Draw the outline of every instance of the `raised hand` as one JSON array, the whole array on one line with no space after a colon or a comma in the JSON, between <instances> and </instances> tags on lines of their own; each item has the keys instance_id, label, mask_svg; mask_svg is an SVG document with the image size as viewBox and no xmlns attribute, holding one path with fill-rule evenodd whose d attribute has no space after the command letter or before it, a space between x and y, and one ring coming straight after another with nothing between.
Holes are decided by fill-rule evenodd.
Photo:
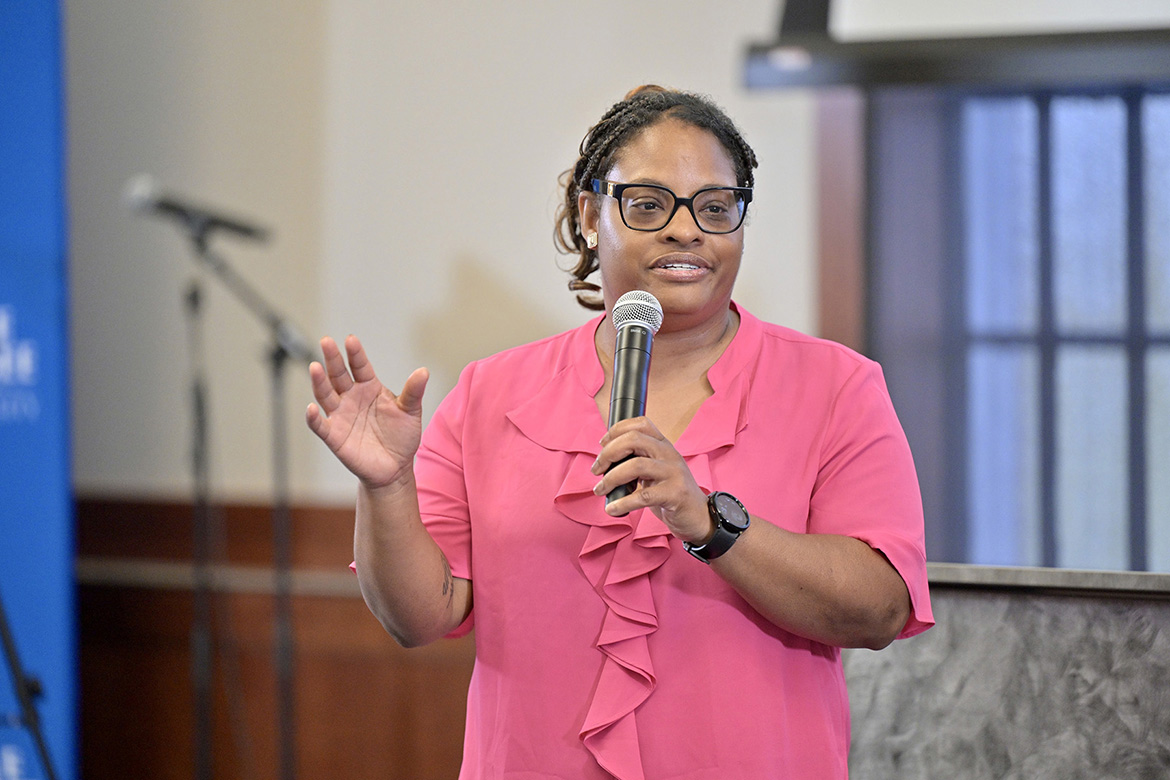
<instances>
[{"instance_id":1,"label":"raised hand","mask_svg":"<svg viewBox=\"0 0 1170 780\"><path fill-rule=\"evenodd\" d=\"M422 399L428 378L426 368L416 369L407 379L400 394L395 395L379 381L359 340L351 335L345 341L349 367L335 342L331 337L320 341L325 365L315 362L310 365L310 378L316 403L308 405L306 420L310 428L367 488L378 489L410 474L414 456L421 438Z\"/></svg>"}]
</instances>

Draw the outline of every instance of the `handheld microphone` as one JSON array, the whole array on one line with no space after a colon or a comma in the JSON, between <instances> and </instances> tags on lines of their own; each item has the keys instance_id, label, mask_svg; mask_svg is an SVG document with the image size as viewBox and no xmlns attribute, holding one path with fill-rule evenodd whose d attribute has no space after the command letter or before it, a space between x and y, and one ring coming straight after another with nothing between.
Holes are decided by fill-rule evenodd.
<instances>
[{"instance_id":1,"label":"handheld microphone","mask_svg":"<svg viewBox=\"0 0 1170 780\"><path fill-rule=\"evenodd\" d=\"M616 334L609 416L609 427L620 421L644 415L645 411L653 337L661 327L663 316L661 305L652 294L638 289L622 294L615 304L611 315ZM607 494L607 503L629 495L636 489L636 483L632 482L615 488Z\"/></svg>"},{"instance_id":2,"label":"handheld microphone","mask_svg":"<svg viewBox=\"0 0 1170 780\"><path fill-rule=\"evenodd\" d=\"M194 233L202 237L214 230L220 229L251 240L266 241L270 231L255 224L193 204L182 198L162 192L154 179L147 175L139 175L129 180L124 188L123 199L127 207L134 211L157 214L179 219Z\"/></svg>"}]
</instances>

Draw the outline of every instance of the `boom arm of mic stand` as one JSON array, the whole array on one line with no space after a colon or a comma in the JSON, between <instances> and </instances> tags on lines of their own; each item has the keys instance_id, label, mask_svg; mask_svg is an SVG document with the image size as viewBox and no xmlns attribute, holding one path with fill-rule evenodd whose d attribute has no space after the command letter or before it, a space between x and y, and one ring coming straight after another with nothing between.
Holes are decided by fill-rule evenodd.
<instances>
[{"instance_id":1,"label":"boom arm of mic stand","mask_svg":"<svg viewBox=\"0 0 1170 780\"><path fill-rule=\"evenodd\" d=\"M307 364L317 359L316 353L309 347L294 325L278 313L255 288L236 272L234 268L221 257L208 248L205 241L196 241L197 258L211 269L240 302L262 322L268 326L273 337L274 344L284 351L288 357Z\"/></svg>"}]
</instances>

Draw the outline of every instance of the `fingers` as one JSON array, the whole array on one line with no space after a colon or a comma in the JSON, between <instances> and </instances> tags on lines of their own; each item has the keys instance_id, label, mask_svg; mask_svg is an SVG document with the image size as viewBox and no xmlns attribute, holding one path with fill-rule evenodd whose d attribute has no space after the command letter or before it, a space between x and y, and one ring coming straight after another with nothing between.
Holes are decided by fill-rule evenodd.
<instances>
[{"instance_id":1,"label":"fingers","mask_svg":"<svg viewBox=\"0 0 1170 780\"><path fill-rule=\"evenodd\" d=\"M620 486L633 483L637 485L638 492L642 493L644 498L649 498L652 494L651 487L668 484L674 475L674 471L661 461L651 457L633 457L617 462L604 474L594 488L595 495L604 496Z\"/></svg>"},{"instance_id":2,"label":"fingers","mask_svg":"<svg viewBox=\"0 0 1170 780\"><path fill-rule=\"evenodd\" d=\"M309 367L310 380L314 397L325 414L330 414L340 405L340 396L335 387L326 373L327 369L320 363L314 361ZM328 360L328 351L325 351L327 362ZM334 353L337 345L333 345Z\"/></svg>"},{"instance_id":3,"label":"fingers","mask_svg":"<svg viewBox=\"0 0 1170 780\"><path fill-rule=\"evenodd\" d=\"M592 469L594 473L599 475L606 472L615 463L629 457L650 455L660 449L664 443L673 452L673 446L648 418L641 417L620 421L612 426L600 442L601 452Z\"/></svg>"},{"instance_id":4,"label":"fingers","mask_svg":"<svg viewBox=\"0 0 1170 780\"><path fill-rule=\"evenodd\" d=\"M315 402L307 412L307 421L318 435L322 435L314 425L321 426L328 415L332 415L341 405L344 396L358 384L378 381L375 372L359 339L352 334L345 339L346 358L342 356L340 348L332 338L324 337L320 342L324 363L314 362L308 367ZM395 400L403 411L417 416L421 414L422 400L429 377L428 369L418 368L408 377L400 395L395 396L386 389L379 386L379 390Z\"/></svg>"},{"instance_id":5,"label":"fingers","mask_svg":"<svg viewBox=\"0 0 1170 780\"><path fill-rule=\"evenodd\" d=\"M348 360L348 368L337 344L332 338L326 337L321 340L320 344L324 360L323 369L333 390L338 394L345 394L354 384L376 379L376 375L360 341L356 336L350 335L345 340L345 347ZM328 392L318 394L319 401ZM326 404L325 411L329 414L330 408ZM317 386L316 380L313 386L316 392Z\"/></svg>"},{"instance_id":6,"label":"fingers","mask_svg":"<svg viewBox=\"0 0 1170 780\"><path fill-rule=\"evenodd\" d=\"M314 395L325 414L332 414L340 402L340 397L347 392L357 383L376 379L376 375L360 341L356 336L350 335L345 339L345 346L348 359L348 367L339 347L333 339L328 337L321 339L320 344L323 356L323 364L315 362L310 365L310 374Z\"/></svg>"},{"instance_id":7,"label":"fingers","mask_svg":"<svg viewBox=\"0 0 1170 780\"><path fill-rule=\"evenodd\" d=\"M309 404L306 411L306 422L313 433L323 440L327 438L329 431L330 423L328 419L322 412L320 407L316 404Z\"/></svg>"},{"instance_id":8,"label":"fingers","mask_svg":"<svg viewBox=\"0 0 1170 780\"><path fill-rule=\"evenodd\" d=\"M618 486L636 482L637 489L628 495L607 503L604 511L613 516L621 516L640 508L649 508L680 538L697 538L707 531L709 520L705 506L706 496L695 480L685 460L670 441L646 417L616 423L601 441L602 449L591 470L601 477L593 492L599 496L607 495Z\"/></svg>"},{"instance_id":9,"label":"fingers","mask_svg":"<svg viewBox=\"0 0 1170 780\"><path fill-rule=\"evenodd\" d=\"M334 390L340 393L345 393L354 383L346 367L345 361L335 341L328 337L324 337L320 343L324 360L324 370Z\"/></svg>"},{"instance_id":10,"label":"fingers","mask_svg":"<svg viewBox=\"0 0 1170 780\"><path fill-rule=\"evenodd\" d=\"M645 417L615 424L602 440L602 449L591 470L603 479L595 486L594 492L599 495L607 494L618 486L637 481L644 487L670 480L680 469L689 471L673 446Z\"/></svg>"},{"instance_id":11,"label":"fingers","mask_svg":"<svg viewBox=\"0 0 1170 780\"><path fill-rule=\"evenodd\" d=\"M611 426L601 441L602 446L611 440L630 432L638 432L657 440L666 441L667 437L660 431L649 417L643 416L618 421Z\"/></svg>"},{"instance_id":12,"label":"fingers","mask_svg":"<svg viewBox=\"0 0 1170 780\"><path fill-rule=\"evenodd\" d=\"M349 365L352 372L352 380L358 382L370 381L376 378L374 370L358 338L351 334L345 341L345 345L349 360Z\"/></svg>"},{"instance_id":13,"label":"fingers","mask_svg":"<svg viewBox=\"0 0 1170 780\"><path fill-rule=\"evenodd\" d=\"M420 415L422 410L422 401L429 375L429 371L425 368L418 368L407 379L400 394L397 398L398 405L404 412L414 415Z\"/></svg>"}]
</instances>

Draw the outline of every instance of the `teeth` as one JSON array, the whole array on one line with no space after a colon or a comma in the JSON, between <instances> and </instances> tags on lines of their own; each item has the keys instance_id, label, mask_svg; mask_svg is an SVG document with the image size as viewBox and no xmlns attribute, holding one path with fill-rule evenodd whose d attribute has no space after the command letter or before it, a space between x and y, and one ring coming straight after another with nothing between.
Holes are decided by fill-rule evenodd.
<instances>
[{"instance_id":1,"label":"teeth","mask_svg":"<svg viewBox=\"0 0 1170 780\"><path fill-rule=\"evenodd\" d=\"M689 264L666 264L661 267L668 269L681 269L694 270L698 268L698 266Z\"/></svg>"}]
</instances>

